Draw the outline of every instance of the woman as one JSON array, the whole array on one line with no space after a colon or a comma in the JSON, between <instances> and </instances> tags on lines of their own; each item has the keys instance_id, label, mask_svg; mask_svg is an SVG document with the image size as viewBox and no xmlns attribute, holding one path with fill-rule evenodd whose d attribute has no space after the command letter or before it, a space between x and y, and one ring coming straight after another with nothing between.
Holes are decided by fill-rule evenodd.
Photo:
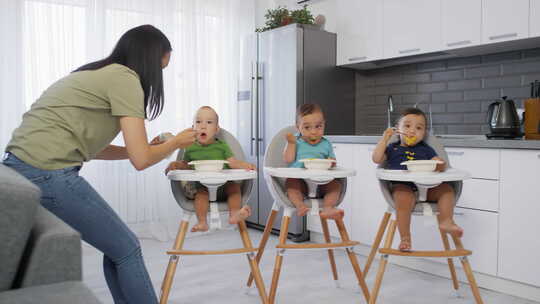
<instances>
[{"instance_id":1,"label":"woman","mask_svg":"<svg viewBox=\"0 0 540 304\"><path fill-rule=\"evenodd\" d=\"M143 170L158 162L175 150L189 145L195 141L195 131L187 129L165 142L153 145L148 144L144 121L148 117L155 119L163 109L163 84L162 69L168 65L171 51L170 42L162 32L150 25L143 25L127 31L120 39L109 57L83 66L50 86L23 116L22 124L15 130L6 150L4 164L14 169L39 186L42 192L41 204L50 211L81 233L82 239L104 253L103 265L106 280L115 303L157 303L157 298L142 258L140 244L135 235L96 191L78 173L83 162L95 159L113 160L128 159L137 170ZM109 145L121 130L126 147Z\"/></svg>"}]
</instances>

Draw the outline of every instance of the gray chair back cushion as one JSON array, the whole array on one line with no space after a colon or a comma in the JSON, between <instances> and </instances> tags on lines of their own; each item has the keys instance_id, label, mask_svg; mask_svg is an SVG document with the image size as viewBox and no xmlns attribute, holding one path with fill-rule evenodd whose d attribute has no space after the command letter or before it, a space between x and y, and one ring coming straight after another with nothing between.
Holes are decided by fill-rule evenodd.
<instances>
[{"instance_id":1,"label":"gray chair back cushion","mask_svg":"<svg viewBox=\"0 0 540 304\"><path fill-rule=\"evenodd\" d=\"M279 131L272 139L267 147L264 158L264 167L275 167L279 168L289 166L283 159L283 152L287 143L285 137L288 132L294 134L298 132L297 128L294 126L288 126ZM294 205L288 198L285 187L285 179L272 177L265 175L265 178L269 178L272 186L275 191L271 191L271 193L275 193L278 197L273 199L277 199L290 207L294 207ZM344 198L347 188L347 178L340 178L336 180L341 183L342 189L337 205L341 204ZM319 199L319 206L322 207L322 199ZM309 200L306 200L306 204L310 204Z\"/></svg>"},{"instance_id":2,"label":"gray chair back cushion","mask_svg":"<svg viewBox=\"0 0 540 304\"><path fill-rule=\"evenodd\" d=\"M235 158L239 160L245 160L245 155L238 140L229 132L222 128L220 130L216 136L216 138L220 139L228 144ZM171 181L171 187L175 200L183 210L194 212L193 200L187 199L179 181ZM246 180L242 182L242 201L244 205L248 201L252 191L253 184L253 180ZM179 161L183 159L184 149L179 149L176 158ZM220 211L228 211L228 204L218 204ZM215 201L219 203L226 203L226 201Z\"/></svg>"},{"instance_id":3,"label":"gray chair back cushion","mask_svg":"<svg viewBox=\"0 0 540 304\"><path fill-rule=\"evenodd\" d=\"M40 200L41 194L39 188L15 171L0 163L0 272L0 292L11 289L32 227L34 223L35 216Z\"/></svg>"},{"instance_id":4,"label":"gray chair back cushion","mask_svg":"<svg viewBox=\"0 0 540 304\"><path fill-rule=\"evenodd\" d=\"M424 137L424 142L430 146L434 149L438 157L442 158L447 164L447 168L452 168L447 154L442 144L435 135L427 134L425 138ZM395 206L391 192L391 186L389 181L379 180L380 187L384 197L388 204L393 208L395 208ZM454 189L455 193L456 203L458 201L462 191L463 182L461 181L448 182ZM394 134L388 143L393 143L399 141L399 137ZM380 168L384 168L386 165L386 161L378 166ZM414 211L420 211L420 206L417 205ZM434 204L434 211L437 211L437 207Z\"/></svg>"}]
</instances>

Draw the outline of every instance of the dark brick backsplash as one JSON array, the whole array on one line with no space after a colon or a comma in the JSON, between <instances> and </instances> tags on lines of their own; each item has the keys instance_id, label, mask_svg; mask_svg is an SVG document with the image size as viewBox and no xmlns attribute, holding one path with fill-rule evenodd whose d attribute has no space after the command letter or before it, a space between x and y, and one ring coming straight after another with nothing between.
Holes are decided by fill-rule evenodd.
<instances>
[{"instance_id":1,"label":"dark brick backsplash","mask_svg":"<svg viewBox=\"0 0 540 304\"><path fill-rule=\"evenodd\" d=\"M507 96L515 101L517 106L521 107L530 94L529 83L540 78L540 48L517 51L404 65L360 72L356 73L356 92L357 134L381 134L386 127L386 105L388 94L393 95L395 112L391 114L393 124L398 119L400 110L418 103L418 107L427 112L430 103L433 115L433 133L438 134L483 134L489 131L486 121L486 114L489 104L502 96Z\"/></svg>"}]
</instances>

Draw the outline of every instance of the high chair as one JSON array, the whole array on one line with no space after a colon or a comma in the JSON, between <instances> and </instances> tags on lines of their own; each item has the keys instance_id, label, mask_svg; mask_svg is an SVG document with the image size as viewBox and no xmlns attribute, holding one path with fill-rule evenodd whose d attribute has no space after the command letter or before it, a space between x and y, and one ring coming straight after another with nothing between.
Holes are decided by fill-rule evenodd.
<instances>
[{"instance_id":1,"label":"high chair","mask_svg":"<svg viewBox=\"0 0 540 304\"><path fill-rule=\"evenodd\" d=\"M195 209L193 200L187 199L185 195L178 179L171 176L171 173L182 173L170 171L169 176L171 179L171 187L176 201L183 210L183 216L173 248L167 252L170 258L161 289L160 304L167 303L170 290L180 255L216 255L239 254L246 254L251 272L254 276L259 295L262 303L267 303L267 297L264 284L258 264L255 260L255 253L258 249L253 247L244 221L238 222L238 228L243 245L243 248L237 248L221 250L187 250L183 249L184 242L191 217L194 216ZM206 175L213 175L200 181L202 184L207 186L209 190L210 210L210 229L213 230L221 227L219 213L228 212L229 209L226 200L220 200L216 195L217 188L228 180L242 180L242 205L245 205L249 198L253 184L253 178L256 178L256 173L243 170L223 170L222 172L210 173L203 173ZM228 132L221 128L216 137L226 142L230 147L236 159L244 160L245 156L238 141ZM177 160L182 160L184 151L179 149ZM183 172L188 174L191 172ZM177 175L182 177L182 174Z\"/></svg>"},{"instance_id":2,"label":"high chair","mask_svg":"<svg viewBox=\"0 0 540 304\"><path fill-rule=\"evenodd\" d=\"M275 219L280 208L284 208L279 238L279 243L276 247L276 256L269 297L269 303L274 303L284 254L288 250L307 250L320 249L327 250L330 264L336 285L338 285L338 277L333 248L345 248L361 288L367 301L369 301L369 291L362 274L362 272L353 249L360 242L351 241L342 219L335 220L338 229L341 236L341 242L332 244L326 219L320 218L326 244L286 244L289 222L295 210L293 203L288 199L284 185L286 177L301 178L308 175L309 170L303 169L289 170L296 173L287 173L286 164L282 158L282 153L286 144L285 134L298 132L294 126L290 126L281 130L271 141L266 151L264 160L265 178L274 201L271 213L267 220L256 258L257 264L261 259ZM319 208L323 203L323 199L314 196L318 184L325 184L336 178L341 183L342 189L338 204L342 202L346 192L347 185L346 176L354 176L354 171L340 168L323 172L319 169L317 175L303 179L307 182L311 198L306 199L305 203L313 209L309 213L318 215ZM247 285L251 285L254 274L250 274Z\"/></svg>"},{"instance_id":3,"label":"high chair","mask_svg":"<svg viewBox=\"0 0 540 304\"><path fill-rule=\"evenodd\" d=\"M453 288L457 291L459 287L456 272L452 258L457 257L460 259L465 273L471 288L475 301L479 304L483 303L480 293L469 262L467 256L471 255L472 251L465 249L459 237L451 236L456 249L451 249L447 233L439 230L444 248L444 250L434 251L413 251L405 252L391 248L397 226L396 220L390 218L395 211L395 207L392 195L390 189L390 183L387 178L382 179L383 172L388 172L391 170L383 170L385 164L380 164L378 171L378 176L381 190L385 199L388 204L388 208L381 222L364 269L364 275L366 276L372 263L377 251L381 254L381 258L377 275L371 294L370 304L375 304L378 295L389 256L391 255L411 257L430 257L447 258L449 268L453 284ZM438 209L437 202L429 202L425 199L428 188L439 185L442 179L446 180L454 188L455 194L455 201L457 202L461 194L463 184L462 179L468 178L468 173L463 174L460 178L459 170L453 175L451 169L447 154L442 145L435 136L428 134L424 141L435 150L438 156L446 161L449 178L445 179L441 176L437 177L441 173L433 174L430 178L427 174L417 180L418 193L418 202L413 210L412 215L418 216L438 214ZM383 248L379 247L386 229L387 233ZM399 140L396 135L389 142L394 142Z\"/></svg>"}]
</instances>

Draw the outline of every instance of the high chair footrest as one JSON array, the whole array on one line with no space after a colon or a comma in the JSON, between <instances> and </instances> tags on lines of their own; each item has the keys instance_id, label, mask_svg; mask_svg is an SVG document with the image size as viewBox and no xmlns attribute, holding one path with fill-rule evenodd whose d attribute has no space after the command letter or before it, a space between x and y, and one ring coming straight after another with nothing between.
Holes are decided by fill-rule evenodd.
<instances>
[{"instance_id":1,"label":"high chair footrest","mask_svg":"<svg viewBox=\"0 0 540 304\"><path fill-rule=\"evenodd\" d=\"M259 249L255 248L238 248L238 249L216 250L211 251L193 250L171 250L167 251L168 256L169 255L216 255L237 254L241 254L246 253L255 252Z\"/></svg>"},{"instance_id":2,"label":"high chair footrest","mask_svg":"<svg viewBox=\"0 0 540 304\"><path fill-rule=\"evenodd\" d=\"M460 257L472 255L472 251L464 249L460 249L443 251L401 251L396 249L380 248L379 253L387 255L407 256L418 257Z\"/></svg>"},{"instance_id":3,"label":"high chair footrest","mask_svg":"<svg viewBox=\"0 0 540 304\"><path fill-rule=\"evenodd\" d=\"M347 247L351 247L359 245L360 243L356 241L347 241L349 242L333 243L328 243L306 244L289 244L277 245L276 248L283 249L327 249Z\"/></svg>"}]
</instances>

